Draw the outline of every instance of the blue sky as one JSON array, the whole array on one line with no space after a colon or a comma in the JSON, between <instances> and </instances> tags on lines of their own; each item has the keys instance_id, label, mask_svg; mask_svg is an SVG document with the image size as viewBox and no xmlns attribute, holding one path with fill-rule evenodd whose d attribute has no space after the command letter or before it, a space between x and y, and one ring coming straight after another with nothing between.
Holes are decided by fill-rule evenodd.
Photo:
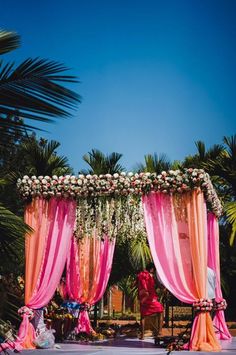
<instances>
[{"instance_id":1,"label":"blue sky","mask_svg":"<svg viewBox=\"0 0 236 355\"><path fill-rule=\"evenodd\" d=\"M88 1L72 0L43 0L39 1L25 0L1 0L1 28L18 31L22 38L22 47L5 58L18 62L26 58L39 56L63 62L71 69L70 73L79 77L81 82L72 87L83 96L82 104L69 120L59 120L53 125L38 125L51 132L42 134L45 138L61 141L59 153L67 156L75 172L86 166L81 157L93 148L101 149L104 153L118 152L123 154L122 163L129 171L148 153L166 153L171 160L182 160L186 155L195 153L194 142L199 139L204 141L208 147L215 143L220 143L223 136L236 133L236 9L236 0L149 0L143 1L135 0L92 0Z\"/></svg>"}]
</instances>

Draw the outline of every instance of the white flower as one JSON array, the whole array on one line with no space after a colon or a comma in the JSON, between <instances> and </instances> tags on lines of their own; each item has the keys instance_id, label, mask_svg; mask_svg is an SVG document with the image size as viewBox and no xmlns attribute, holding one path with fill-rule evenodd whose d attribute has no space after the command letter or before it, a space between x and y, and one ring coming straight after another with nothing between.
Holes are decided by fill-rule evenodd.
<instances>
[{"instance_id":1,"label":"white flower","mask_svg":"<svg viewBox=\"0 0 236 355\"><path fill-rule=\"evenodd\" d=\"M133 172L128 172L127 176L128 174L128 177L132 177L134 175Z\"/></svg>"},{"instance_id":2,"label":"white flower","mask_svg":"<svg viewBox=\"0 0 236 355\"><path fill-rule=\"evenodd\" d=\"M84 175L83 174L79 174L78 178L79 176L79 179L84 179Z\"/></svg>"},{"instance_id":3,"label":"white flower","mask_svg":"<svg viewBox=\"0 0 236 355\"><path fill-rule=\"evenodd\" d=\"M53 180L57 180L58 178L58 176L57 175L53 175L52 178Z\"/></svg>"},{"instance_id":4,"label":"white flower","mask_svg":"<svg viewBox=\"0 0 236 355\"><path fill-rule=\"evenodd\" d=\"M48 180L52 179L48 176L45 176L44 179Z\"/></svg>"},{"instance_id":5,"label":"white flower","mask_svg":"<svg viewBox=\"0 0 236 355\"><path fill-rule=\"evenodd\" d=\"M114 173L113 176L116 180L117 179L119 178L119 174L118 173Z\"/></svg>"},{"instance_id":6,"label":"white flower","mask_svg":"<svg viewBox=\"0 0 236 355\"><path fill-rule=\"evenodd\" d=\"M121 175L122 176L126 176L126 172L121 172L120 176Z\"/></svg>"},{"instance_id":7,"label":"white flower","mask_svg":"<svg viewBox=\"0 0 236 355\"><path fill-rule=\"evenodd\" d=\"M47 180L46 179L42 179L42 184L47 184Z\"/></svg>"},{"instance_id":8,"label":"white flower","mask_svg":"<svg viewBox=\"0 0 236 355\"><path fill-rule=\"evenodd\" d=\"M91 179L92 177L93 176L89 174L87 175L86 176L87 179Z\"/></svg>"},{"instance_id":9,"label":"white flower","mask_svg":"<svg viewBox=\"0 0 236 355\"><path fill-rule=\"evenodd\" d=\"M36 176L32 176L31 179L34 180L38 178Z\"/></svg>"}]
</instances>

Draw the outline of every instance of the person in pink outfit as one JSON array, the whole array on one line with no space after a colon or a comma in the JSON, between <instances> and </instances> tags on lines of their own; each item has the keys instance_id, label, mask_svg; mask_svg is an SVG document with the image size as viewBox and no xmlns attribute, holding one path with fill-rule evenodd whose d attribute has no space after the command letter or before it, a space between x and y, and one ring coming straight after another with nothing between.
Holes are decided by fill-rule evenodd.
<instances>
[{"instance_id":1,"label":"person in pink outfit","mask_svg":"<svg viewBox=\"0 0 236 355\"><path fill-rule=\"evenodd\" d=\"M137 277L138 291L138 295L140 304L141 322L141 332L140 339L144 339L144 335L145 329L151 329L153 333L154 339L161 335L163 320L163 306L158 300L156 289L155 271L155 267L153 263L151 263L146 266L146 269L140 272Z\"/></svg>"}]
</instances>

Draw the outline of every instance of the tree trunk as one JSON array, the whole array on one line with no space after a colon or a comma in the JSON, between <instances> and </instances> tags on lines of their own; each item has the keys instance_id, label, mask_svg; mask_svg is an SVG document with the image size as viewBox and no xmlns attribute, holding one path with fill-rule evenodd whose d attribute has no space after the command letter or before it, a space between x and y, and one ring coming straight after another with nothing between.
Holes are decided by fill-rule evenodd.
<instances>
[{"instance_id":1,"label":"tree trunk","mask_svg":"<svg viewBox=\"0 0 236 355\"><path fill-rule=\"evenodd\" d=\"M103 318L104 314L104 297L102 297L99 303L99 317L100 319Z\"/></svg>"},{"instance_id":2,"label":"tree trunk","mask_svg":"<svg viewBox=\"0 0 236 355\"><path fill-rule=\"evenodd\" d=\"M108 316L111 317L112 317L113 308L112 305L112 288L109 288L108 293Z\"/></svg>"},{"instance_id":3,"label":"tree trunk","mask_svg":"<svg viewBox=\"0 0 236 355\"><path fill-rule=\"evenodd\" d=\"M122 292L122 314L125 314L126 309L126 305L125 294L126 293Z\"/></svg>"}]
</instances>

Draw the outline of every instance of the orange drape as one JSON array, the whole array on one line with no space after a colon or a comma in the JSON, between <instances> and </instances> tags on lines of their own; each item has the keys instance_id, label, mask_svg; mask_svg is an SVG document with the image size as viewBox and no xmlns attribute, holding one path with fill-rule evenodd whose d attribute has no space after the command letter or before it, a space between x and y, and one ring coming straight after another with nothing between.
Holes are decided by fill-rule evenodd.
<instances>
[{"instance_id":1,"label":"orange drape","mask_svg":"<svg viewBox=\"0 0 236 355\"><path fill-rule=\"evenodd\" d=\"M25 241L25 304L29 304L28 303L36 286L40 271L44 254L45 244L49 226L48 209L49 204L47 200L39 197L34 199L30 204L26 205L25 212L25 222L32 227L33 232L27 235ZM39 221L41 222L39 225Z\"/></svg>"},{"instance_id":2,"label":"orange drape","mask_svg":"<svg viewBox=\"0 0 236 355\"><path fill-rule=\"evenodd\" d=\"M206 286L207 284L207 230L207 215L204 200L203 192L199 189L182 196L186 201L187 209L190 244L193 272L193 277L195 281L197 296L196 298L207 298ZM201 312L196 318L193 327L193 334L190 345L190 349L194 351L215 351L220 350L220 346L216 338L211 317L209 312Z\"/></svg>"}]
</instances>

